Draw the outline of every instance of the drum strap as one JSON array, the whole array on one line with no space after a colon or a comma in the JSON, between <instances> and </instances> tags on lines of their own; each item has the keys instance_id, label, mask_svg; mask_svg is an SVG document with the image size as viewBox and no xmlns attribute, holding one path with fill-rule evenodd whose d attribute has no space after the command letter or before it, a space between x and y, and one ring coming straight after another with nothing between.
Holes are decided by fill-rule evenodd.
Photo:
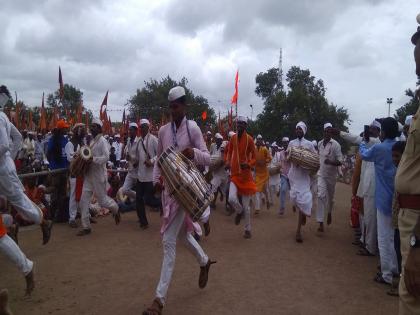
<instances>
[{"instance_id":1,"label":"drum strap","mask_svg":"<svg viewBox=\"0 0 420 315\"><path fill-rule=\"evenodd\" d=\"M144 143L143 139L140 139L143 149L146 154L148 160L150 160L151 156L150 158L150 155L147 150L144 144ZM147 145L149 141L148 142L149 138L148 137L147 141L146 145Z\"/></svg>"},{"instance_id":2,"label":"drum strap","mask_svg":"<svg viewBox=\"0 0 420 315\"><path fill-rule=\"evenodd\" d=\"M173 137L173 144L175 148L178 148L178 144L176 136L176 131L175 122L172 121L171 124L172 133ZM186 119L186 126L189 139L189 141L193 148L195 147L193 142L191 136L189 128L188 119Z\"/></svg>"}]
</instances>

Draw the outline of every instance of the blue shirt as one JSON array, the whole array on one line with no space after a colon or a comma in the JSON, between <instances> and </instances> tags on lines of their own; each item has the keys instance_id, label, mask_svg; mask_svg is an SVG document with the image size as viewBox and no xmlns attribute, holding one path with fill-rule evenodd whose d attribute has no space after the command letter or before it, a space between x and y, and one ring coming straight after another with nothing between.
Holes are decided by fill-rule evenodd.
<instances>
[{"instance_id":1,"label":"blue shirt","mask_svg":"<svg viewBox=\"0 0 420 315\"><path fill-rule=\"evenodd\" d=\"M390 139L386 139L381 143L375 144L369 149L364 141L360 145L359 150L361 157L364 161L374 162L375 170L375 179L376 183L375 192L375 203L377 210L388 216L392 216L392 200L394 192L394 184L396 169L392 159L392 147L396 141Z\"/></svg>"},{"instance_id":2,"label":"blue shirt","mask_svg":"<svg viewBox=\"0 0 420 315\"><path fill-rule=\"evenodd\" d=\"M61 156L57 159L55 159L51 157L51 153L53 149L53 142L55 137L51 137L48 142L48 161L50 165L50 169L54 169L67 168L68 166L68 162L67 157L65 151L65 147L68 141L64 136L60 136L59 140L61 149Z\"/></svg>"}]
</instances>

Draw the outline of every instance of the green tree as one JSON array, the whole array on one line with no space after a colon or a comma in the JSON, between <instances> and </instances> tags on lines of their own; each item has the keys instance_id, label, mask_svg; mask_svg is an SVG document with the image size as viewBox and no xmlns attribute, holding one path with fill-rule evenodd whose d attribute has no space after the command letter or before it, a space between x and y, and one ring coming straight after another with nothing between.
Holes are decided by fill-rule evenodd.
<instances>
[{"instance_id":1,"label":"green tree","mask_svg":"<svg viewBox=\"0 0 420 315\"><path fill-rule=\"evenodd\" d=\"M280 85L278 87L278 69L274 68L268 70L267 72L258 74L256 78L257 87L255 93L264 100L264 108L262 113L258 115L256 121L250 125L250 131L254 134L261 133L266 140L273 141L279 141L284 136L288 136L293 138L296 123L300 121L304 121L308 127L307 139L321 140L323 136L323 126L325 122L329 122L341 130L346 131L345 123L349 122L349 116L346 109L337 106L328 102L325 96L325 87L323 81L312 76L309 70L303 70L298 67L294 66L286 73L286 80L288 88L287 94Z\"/></svg>"},{"instance_id":2,"label":"green tree","mask_svg":"<svg viewBox=\"0 0 420 315\"><path fill-rule=\"evenodd\" d=\"M408 88L405 92L406 96L410 97L410 100L405 104L396 110L396 115L395 113L394 118L398 121L403 124L405 123L405 117L408 115L414 115L416 112L419 106L419 102L416 100L415 95L413 90L409 89Z\"/></svg>"},{"instance_id":3,"label":"green tree","mask_svg":"<svg viewBox=\"0 0 420 315\"><path fill-rule=\"evenodd\" d=\"M83 92L79 89L73 86L68 84L64 84L64 94L63 98L62 105L66 107L71 111L75 111L79 105L83 100ZM47 94L46 105L49 107L55 107L59 105L60 103L59 89L58 89L52 94Z\"/></svg>"},{"instance_id":4,"label":"green tree","mask_svg":"<svg viewBox=\"0 0 420 315\"><path fill-rule=\"evenodd\" d=\"M169 90L173 87L179 85L184 87L186 91L187 103L191 105L187 109L187 117L196 121L199 125L203 125L201 116L204 111L207 111L207 116L206 125L215 125L216 117L214 110L209 107L208 100L202 96L197 96L187 87L188 83L187 79L183 78L178 82L168 76L159 81L152 79L144 82L144 87L137 89L136 94L129 99L130 112L130 116L138 117L142 117L150 119L154 122L160 122L163 116L168 116L168 102L167 98Z\"/></svg>"}]
</instances>

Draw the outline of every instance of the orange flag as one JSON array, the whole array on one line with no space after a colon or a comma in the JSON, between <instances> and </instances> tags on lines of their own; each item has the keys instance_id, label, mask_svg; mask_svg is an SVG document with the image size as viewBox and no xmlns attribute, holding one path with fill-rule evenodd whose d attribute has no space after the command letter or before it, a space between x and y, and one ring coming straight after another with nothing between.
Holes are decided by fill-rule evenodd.
<instances>
[{"instance_id":1,"label":"orange flag","mask_svg":"<svg viewBox=\"0 0 420 315\"><path fill-rule=\"evenodd\" d=\"M106 112L107 102L108 96L108 92L110 91L107 91L105 96L102 102L100 109L100 120L104 121L107 119ZM105 110L104 108L105 105Z\"/></svg>"},{"instance_id":2,"label":"orange flag","mask_svg":"<svg viewBox=\"0 0 420 315\"><path fill-rule=\"evenodd\" d=\"M204 122L207 118L207 111L203 111L201 117Z\"/></svg>"},{"instance_id":3,"label":"orange flag","mask_svg":"<svg viewBox=\"0 0 420 315\"><path fill-rule=\"evenodd\" d=\"M231 104L233 104L237 105L238 99L238 85L239 75L239 71L238 69L235 77L235 91L234 95L233 95L231 100Z\"/></svg>"},{"instance_id":4,"label":"orange flag","mask_svg":"<svg viewBox=\"0 0 420 315\"><path fill-rule=\"evenodd\" d=\"M16 128L19 130L20 130L20 107L19 103L16 102L16 110L14 123Z\"/></svg>"},{"instance_id":5,"label":"orange flag","mask_svg":"<svg viewBox=\"0 0 420 315\"><path fill-rule=\"evenodd\" d=\"M79 104L79 105L76 112L76 119L77 123L81 123L82 121L82 117L83 105L82 100Z\"/></svg>"},{"instance_id":6,"label":"orange flag","mask_svg":"<svg viewBox=\"0 0 420 315\"><path fill-rule=\"evenodd\" d=\"M64 95L64 86L62 77L61 68L59 65L59 96L61 101L63 101Z\"/></svg>"}]
</instances>

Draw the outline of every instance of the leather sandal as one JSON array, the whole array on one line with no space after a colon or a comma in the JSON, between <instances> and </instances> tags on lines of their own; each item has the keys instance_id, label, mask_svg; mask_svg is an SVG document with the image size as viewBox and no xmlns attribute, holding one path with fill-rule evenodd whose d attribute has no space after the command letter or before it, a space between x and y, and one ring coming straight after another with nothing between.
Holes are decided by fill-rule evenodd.
<instances>
[{"instance_id":1,"label":"leather sandal","mask_svg":"<svg viewBox=\"0 0 420 315\"><path fill-rule=\"evenodd\" d=\"M211 265L215 263L216 263L216 261L212 261L209 259L206 265L201 267L200 266L199 284L199 288L203 289L204 288L206 287L208 280L208 275L210 268Z\"/></svg>"},{"instance_id":2,"label":"leather sandal","mask_svg":"<svg viewBox=\"0 0 420 315\"><path fill-rule=\"evenodd\" d=\"M161 315L162 313L163 305L159 298L155 298L153 301L151 306L144 311L143 312L142 314L145 315Z\"/></svg>"}]
</instances>

